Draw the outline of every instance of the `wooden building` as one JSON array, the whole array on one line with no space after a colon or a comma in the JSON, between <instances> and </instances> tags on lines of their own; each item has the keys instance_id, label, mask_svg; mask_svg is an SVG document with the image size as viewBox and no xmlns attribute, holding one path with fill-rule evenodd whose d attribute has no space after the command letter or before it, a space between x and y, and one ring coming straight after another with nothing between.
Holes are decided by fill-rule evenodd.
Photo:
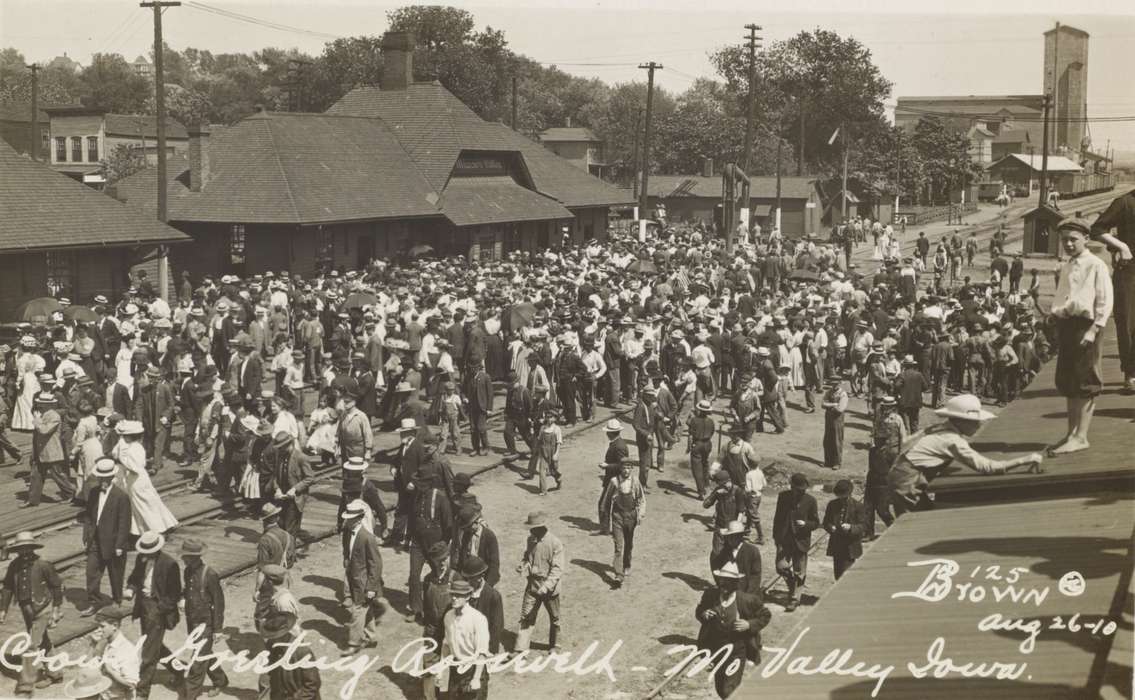
<instances>
[{"instance_id":1,"label":"wooden building","mask_svg":"<svg viewBox=\"0 0 1135 700\"><path fill-rule=\"evenodd\" d=\"M589 129L570 126L570 121L568 126L550 128L541 133L539 137L540 142L547 149L588 173L601 178L607 165L604 159L604 142Z\"/></svg>"},{"instance_id":2,"label":"wooden building","mask_svg":"<svg viewBox=\"0 0 1135 700\"><path fill-rule=\"evenodd\" d=\"M1022 243L1022 252L1026 254L1051 256L1055 257L1059 254L1060 238L1056 231L1056 227L1066 215L1047 205L1043 205L1026 212L1023 217L1024 221L1024 235Z\"/></svg>"},{"instance_id":3,"label":"wooden building","mask_svg":"<svg viewBox=\"0 0 1135 700\"><path fill-rule=\"evenodd\" d=\"M168 245L186 242L190 239L183 233L77 182L15 151L5 143L0 143L0 200L3 204L3 214L0 218L0 320L11 320L14 310L26 300L44 296L66 296L76 303L89 303L96 294L119 296L130 286L129 273L136 268L146 269L157 284L159 263Z\"/></svg>"},{"instance_id":4,"label":"wooden building","mask_svg":"<svg viewBox=\"0 0 1135 700\"><path fill-rule=\"evenodd\" d=\"M650 175L648 197L650 206L664 205L670 221L702 222L709 225L718 220L722 199L722 177L703 174L699 175ZM798 236L817 233L820 226L820 207L814 179L803 177L781 177L781 229L786 236ZM768 230L773 224L773 211L776 205L776 177L753 177L750 181L750 212L763 229Z\"/></svg>"},{"instance_id":5,"label":"wooden building","mask_svg":"<svg viewBox=\"0 0 1135 700\"><path fill-rule=\"evenodd\" d=\"M157 121L155 116L118 114L72 105L45 108L50 118L50 146L48 150L52 167L73 178L92 185L103 185L103 179L100 173L100 162L105 159L120 145L127 145L143 154L151 165L156 163L157 151ZM185 127L171 117L166 119L166 146L167 156L183 153L188 149L188 139Z\"/></svg>"}]
</instances>

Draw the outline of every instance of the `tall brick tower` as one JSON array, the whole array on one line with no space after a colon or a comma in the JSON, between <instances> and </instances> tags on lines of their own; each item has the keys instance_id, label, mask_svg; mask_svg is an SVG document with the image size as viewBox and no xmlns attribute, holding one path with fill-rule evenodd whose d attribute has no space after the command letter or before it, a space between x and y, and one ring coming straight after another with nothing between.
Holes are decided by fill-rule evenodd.
<instances>
[{"instance_id":1,"label":"tall brick tower","mask_svg":"<svg viewBox=\"0 0 1135 700\"><path fill-rule=\"evenodd\" d=\"M1079 153L1086 131L1086 117L1089 34L1079 29L1057 23L1056 27L1044 33L1044 92L1054 97L1054 108L1050 113L1055 128L1050 129L1051 147L1059 153L1063 148L1074 153Z\"/></svg>"}]
</instances>

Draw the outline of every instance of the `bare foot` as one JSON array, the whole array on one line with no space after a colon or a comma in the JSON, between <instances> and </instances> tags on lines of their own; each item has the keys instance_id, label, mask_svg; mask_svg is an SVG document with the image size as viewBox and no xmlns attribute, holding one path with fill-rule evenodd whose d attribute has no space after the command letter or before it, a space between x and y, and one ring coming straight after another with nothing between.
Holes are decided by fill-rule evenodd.
<instances>
[{"instance_id":1,"label":"bare foot","mask_svg":"<svg viewBox=\"0 0 1135 700\"><path fill-rule=\"evenodd\" d=\"M1063 454L1067 454L1081 451L1089 449L1090 445L1088 441L1076 438L1070 438L1062 444L1050 450L1050 453L1054 455Z\"/></svg>"},{"instance_id":2,"label":"bare foot","mask_svg":"<svg viewBox=\"0 0 1135 700\"><path fill-rule=\"evenodd\" d=\"M1068 442L1071 437L1071 434L1067 434L1061 438L1061 439L1054 443L1045 447L1045 454L1050 456L1055 453L1056 450L1064 446Z\"/></svg>"}]
</instances>

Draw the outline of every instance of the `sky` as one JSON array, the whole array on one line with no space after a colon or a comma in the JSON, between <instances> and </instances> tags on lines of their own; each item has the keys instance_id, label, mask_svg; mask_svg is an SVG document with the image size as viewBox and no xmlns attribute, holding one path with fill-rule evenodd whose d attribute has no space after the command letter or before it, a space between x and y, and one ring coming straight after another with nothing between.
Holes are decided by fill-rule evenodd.
<instances>
[{"instance_id":1,"label":"sky","mask_svg":"<svg viewBox=\"0 0 1135 700\"><path fill-rule=\"evenodd\" d=\"M1065 0L953 0L937 3L912 0L808 0L808 11L784 12L789 3L755 0L612 0L587 2L583 0L450 0L449 4L471 11L479 28L490 26L503 31L512 50L571 73L615 83L646 78L638 63L653 60L664 65L655 80L669 90L682 91L698 77L715 77L707 55L719 47L742 42L748 22L760 25L764 42L786 39L800 31L822 28L858 38L871 52L883 75L894 84L892 97L923 95L1040 94L1043 80L1043 33L1058 21L1090 32L1088 104L1089 117L1135 116L1135 83L1129 76L1135 54L1135 3L1130 0L1078 0L1075 15L1060 12L1072 4ZM189 0L163 14L165 41L177 50L190 46L215 52L249 51L267 46L294 47L316 55L331 37L382 33L387 27L386 12L409 3L384 0L242 0ZM129 0L0 0L0 46L18 48L29 61L45 61L64 52L85 65L95 52L118 52L130 60L149 53L152 43L151 13ZM1091 123L1094 149L1102 150L1110 139L1112 148L1135 155L1135 122ZM201 7L227 10L286 25L292 29L274 29L221 17Z\"/></svg>"}]
</instances>

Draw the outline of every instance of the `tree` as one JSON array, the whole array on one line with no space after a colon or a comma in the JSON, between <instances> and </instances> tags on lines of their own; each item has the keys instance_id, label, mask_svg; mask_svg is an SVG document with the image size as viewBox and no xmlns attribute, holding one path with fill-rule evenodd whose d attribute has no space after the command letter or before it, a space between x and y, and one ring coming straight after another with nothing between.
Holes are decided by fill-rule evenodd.
<instances>
[{"instance_id":1,"label":"tree","mask_svg":"<svg viewBox=\"0 0 1135 700\"><path fill-rule=\"evenodd\" d=\"M83 69L79 75L80 98L85 107L112 112L132 114L141 112L153 87L146 79L138 75L120 54L95 54L90 65Z\"/></svg>"},{"instance_id":2,"label":"tree","mask_svg":"<svg viewBox=\"0 0 1135 700\"><path fill-rule=\"evenodd\" d=\"M165 89L165 105L168 116L188 127L209 123L213 110L213 106L207 95L199 91L173 84L166 84ZM147 115L157 113L153 98L148 98L144 110Z\"/></svg>"},{"instance_id":3,"label":"tree","mask_svg":"<svg viewBox=\"0 0 1135 700\"><path fill-rule=\"evenodd\" d=\"M118 181L147 168L147 161L140 147L130 144L118 144L99 162L99 170L107 185L113 184Z\"/></svg>"},{"instance_id":4,"label":"tree","mask_svg":"<svg viewBox=\"0 0 1135 700\"><path fill-rule=\"evenodd\" d=\"M383 67L380 36L357 36L337 39L326 44L322 54L309 69L301 70L300 79L307 109L311 111L323 111L349 91L357 87L380 84Z\"/></svg>"}]
</instances>

